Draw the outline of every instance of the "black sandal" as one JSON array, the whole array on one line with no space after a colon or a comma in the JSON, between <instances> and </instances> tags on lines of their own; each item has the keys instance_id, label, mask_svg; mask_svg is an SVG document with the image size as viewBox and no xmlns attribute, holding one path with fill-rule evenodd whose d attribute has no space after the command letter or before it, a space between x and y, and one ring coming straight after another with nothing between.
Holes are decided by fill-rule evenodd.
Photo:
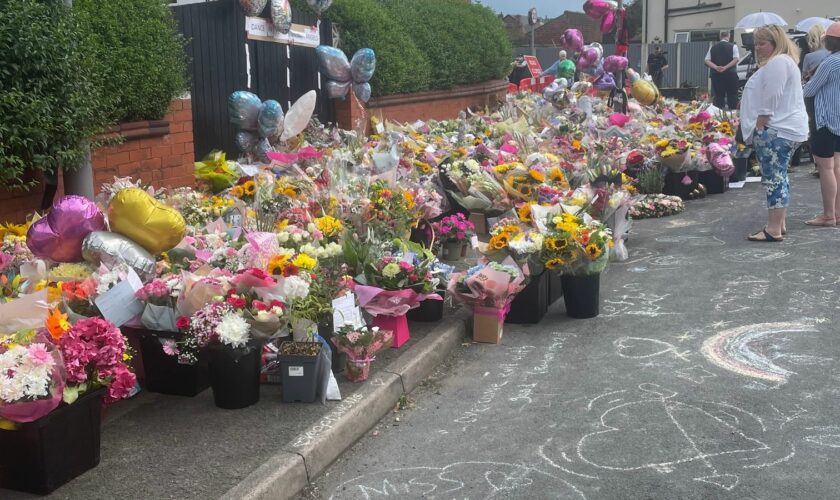
<instances>
[{"instance_id":1,"label":"black sandal","mask_svg":"<svg viewBox=\"0 0 840 500\"><path fill-rule=\"evenodd\" d=\"M747 237L747 240L757 242L780 242L785 239L780 237L775 237L768 233L766 227L762 229L761 233L754 234ZM764 238L758 238L757 235L761 234L763 233Z\"/></svg>"}]
</instances>

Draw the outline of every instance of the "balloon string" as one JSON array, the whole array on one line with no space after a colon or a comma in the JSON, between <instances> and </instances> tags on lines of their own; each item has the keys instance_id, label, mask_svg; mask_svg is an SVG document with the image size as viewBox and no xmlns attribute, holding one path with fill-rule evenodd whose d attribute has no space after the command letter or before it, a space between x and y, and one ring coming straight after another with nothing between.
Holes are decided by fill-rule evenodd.
<instances>
[{"instance_id":1,"label":"balloon string","mask_svg":"<svg viewBox=\"0 0 840 500\"><path fill-rule=\"evenodd\" d=\"M350 91L351 97L352 102L358 107L360 112L361 118L356 120L356 131L358 132L360 139L364 139L367 123L367 115L365 107L357 97L355 93L351 87Z\"/></svg>"}]
</instances>

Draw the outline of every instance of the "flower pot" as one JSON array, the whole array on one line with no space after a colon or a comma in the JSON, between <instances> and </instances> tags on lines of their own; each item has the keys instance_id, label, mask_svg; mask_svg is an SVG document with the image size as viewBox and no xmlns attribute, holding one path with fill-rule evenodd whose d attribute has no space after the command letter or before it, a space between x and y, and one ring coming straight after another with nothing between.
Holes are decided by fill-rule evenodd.
<instances>
[{"instance_id":1,"label":"flower pot","mask_svg":"<svg viewBox=\"0 0 840 500\"><path fill-rule=\"evenodd\" d=\"M345 377L352 382L360 382L368 379L370 371L372 359L365 359L359 360L347 359L346 366Z\"/></svg>"},{"instance_id":2,"label":"flower pot","mask_svg":"<svg viewBox=\"0 0 840 500\"><path fill-rule=\"evenodd\" d=\"M549 272L544 272L536 276L533 276L528 285L521 291L516 296L510 304L510 309L505 319L505 323L516 324L534 324L539 323L547 311L549 303Z\"/></svg>"},{"instance_id":3,"label":"flower pot","mask_svg":"<svg viewBox=\"0 0 840 500\"><path fill-rule=\"evenodd\" d=\"M706 186L707 190L707 194L721 194L725 192L729 189L729 177L722 177L713 170L703 171L698 173L698 182Z\"/></svg>"},{"instance_id":4,"label":"flower pot","mask_svg":"<svg viewBox=\"0 0 840 500\"><path fill-rule=\"evenodd\" d=\"M62 404L52 412L33 422L20 424L15 431L0 430L0 488L43 494L48 494L74 478L98 465L100 458L102 399L106 389L102 388L83 395L73 405Z\"/></svg>"},{"instance_id":5,"label":"flower pot","mask_svg":"<svg viewBox=\"0 0 840 500\"><path fill-rule=\"evenodd\" d=\"M241 409L255 404L259 401L260 389L261 349L257 346L249 346L245 348L235 349L225 346L212 346L207 350L209 355L209 372L210 384L213 390L214 401L217 407L225 409Z\"/></svg>"},{"instance_id":6,"label":"flower pot","mask_svg":"<svg viewBox=\"0 0 840 500\"><path fill-rule=\"evenodd\" d=\"M688 200L691 192L696 187L697 181L697 171L683 172L670 172L669 170L665 177L663 189L663 194L674 196L677 196L684 200ZM691 182L688 184L684 184L683 181L687 175Z\"/></svg>"},{"instance_id":7,"label":"flower pot","mask_svg":"<svg viewBox=\"0 0 840 500\"><path fill-rule=\"evenodd\" d=\"M198 362L194 364L181 363L178 356L170 356L163 351L162 344L165 337L146 330L134 330L139 341L144 373L145 375L144 386L149 392L172 395L192 397L200 393L209 387L208 355L204 350L198 354ZM178 332L168 332L174 338Z\"/></svg>"},{"instance_id":8,"label":"flower pot","mask_svg":"<svg viewBox=\"0 0 840 500\"><path fill-rule=\"evenodd\" d=\"M567 316L580 319L596 317L599 313L599 302L600 272L595 274L579 275L563 275L561 280L566 311Z\"/></svg>"},{"instance_id":9,"label":"flower pot","mask_svg":"<svg viewBox=\"0 0 840 500\"><path fill-rule=\"evenodd\" d=\"M393 348L399 348L409 340L410 336L406 315L394 316L387 316L382 315L374 317L373 326L376 326L383 330L393 331Z\"/></svg>"},{"instance_id":10,"label":"flower pot","mask_svg":"<svg viewBox=\"0 0 840 500\"><path fill-rule=\"evenodd\" d=\"M346 364L347 358L346 354L339 351L331 339L335 336L333 318L331 317L327 317L318 324L319 335L326 340L331 347L332 354L331 363L331 371L336 374L341 373L344 369Z\"/></svg>"},{"instance_id":11,"label":"flower pot","mask_svg":"<svg viewBox=\"0 0 840 500\"><path fill-rule=\"evenodd\" d=\"M466 257L468 248L469 248L468 242L464 241L457 241L453 242L448 242L442 243L441 250L441 254L440 258L443 260L452 261L459 261Z\"/></svg>"},{"instance_id":12,"label":"flower pot","mask_svg":"<svg viewBox=\"0 0 840 500\"><path fill-rule=\"evenodd\" d=\"M740 182L745 180L747 175L749 161L748 157L741 158L737 157L732 159L735 167L735 171L729 180L732 182Z\"/></svg>"},{"instance_id":13,"label":"flower pot","mask_svg":"<svg viewBox=\"0 0 840 500\"><path fill-rule=\"evenodd\" d=\"M548 280L549 284L548 289L548 304L549 306L553 304L559 300L563 295L562 282L560 274L555 272L548 272Z\"/></svg>"},{"instance_id":14,"label":"flower pot","mask_svg":"<svg viewBox=\"0 0 840 500\"><path fill-rule=\"evenodd\" d=\"M406 315L407 319L413 322L436 322L442 319L444 308L445 294L445 290L436 291L444 300L433 300L427 299L421 302L420 303L419 307L410 310Z\"/></svg>"},{"instance_id":15,"label":"flower pot","mask_svg":"<svg viewBox=\"0 0 840 500\"><path fill-rule=\"evenodd\" d=\"M285 342L280 345L280 353L278 357L281 366L282 380L282 401L288 403L297 402L312 403L317 399L318 375L320 367L320 343ZM314 354L283 354L287 349L292 348L297 344L317 344L318 352Z\"/></svg>"}]
</instances>

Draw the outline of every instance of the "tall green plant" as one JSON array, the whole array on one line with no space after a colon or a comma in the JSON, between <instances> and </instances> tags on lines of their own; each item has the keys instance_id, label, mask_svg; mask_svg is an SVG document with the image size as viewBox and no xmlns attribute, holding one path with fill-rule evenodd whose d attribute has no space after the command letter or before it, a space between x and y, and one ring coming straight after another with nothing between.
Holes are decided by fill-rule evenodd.
<instances>
[{"instance_id":1,"label":"tall green plant","mask_svg":"<svg viewBox=\"0 0 840 500\"><path fill-rule=\"evenodd\" d=\"M80 163L87 150L85 141L105 129L111 116L108 97L101 85L102 78L83 44L84 39L73 14L58 0L0 0L0 186L10 188L34 186L36 180L25 176L28 169L51 173L61 166L72 168Z\"/></svg>"},{"instance_id":2,"label":"tall green plant","mask_svg":"<svg viewBox=\"0 0 840 500\"><path fill-rule=\"evenodd\" d=\"M94 56L103 71L107 75L103 84L107 92L115 98L114 121L136 121L162 118L168 109L171 100L187 90L185 41L178 31L170 8L161 0L104 1L100 0L74 0L74 8Z\"/></svg>"}]
</instances>

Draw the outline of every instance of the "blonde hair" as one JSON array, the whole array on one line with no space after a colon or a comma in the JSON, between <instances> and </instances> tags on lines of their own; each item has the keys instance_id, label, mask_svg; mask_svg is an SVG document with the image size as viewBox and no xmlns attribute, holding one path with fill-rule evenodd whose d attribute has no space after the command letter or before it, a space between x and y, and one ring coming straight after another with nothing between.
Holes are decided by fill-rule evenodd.
<instances>
[{"instance_id":1,"label":"blonde hair","mask_svg":"<svg viewBox=\"0 0 840 500\"><path fill-rule=\"evenodd\" d=\"M759 61L759 65L764 65L771 59L776 56L784 54L790 56L798 65L800 53L799 48L789 39L787 35L781 27L777 25L768 25L757 29L754 33L754 41L757 45L759 41L769 42L774 46L774 50L767 59L763 61Z\"/></svg>"},{"instance_id":2,"label":"blonde hair","mask_svg":"<svg viewBox=\"0 0 840 500\"><path fill-rule=\"evenodd\" d=\"M808 30L807 39L807 43L810 50L814 51L821 47L823 43L823 38L826 32L826 30L824 26L820 24L816 24Z\"/></svg>"}]
</instances>

